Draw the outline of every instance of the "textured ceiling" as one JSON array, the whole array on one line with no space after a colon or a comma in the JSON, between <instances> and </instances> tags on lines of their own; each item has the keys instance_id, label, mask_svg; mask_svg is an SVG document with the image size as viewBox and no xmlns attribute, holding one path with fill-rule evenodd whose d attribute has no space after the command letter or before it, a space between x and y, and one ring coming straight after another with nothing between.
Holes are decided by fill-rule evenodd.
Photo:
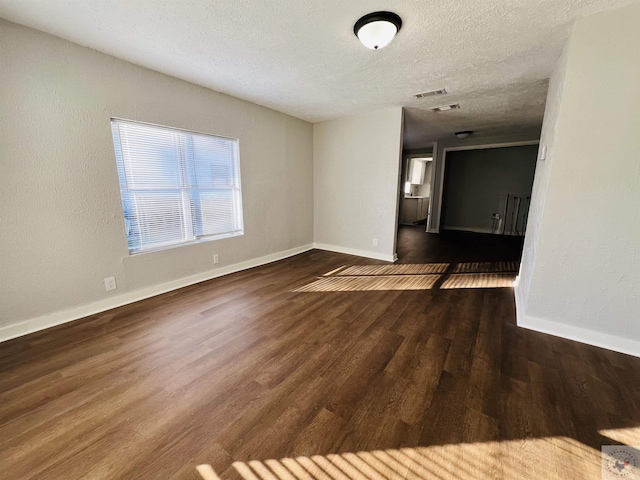
<instances>
[{"instance_id":1,"label":"textured ceiling","mask_svg":"<svg viewBox=\"0 0 640 480\"><path fill-rule=\"evenodd\" d=\"M406 107L405 146L413 149L462 129L477 130L480 135L540 130L546 92L546 81L576 18L634 3L640 0L404 0L395 2L379 0L285 0L267 1L245 0L0 0L0 17L35 28L149 68L314 122L396 106ZM361 15L378 10L392 10L403 18L403 26L393 43L376 52L363 47L352 32L353 24ZM449 95L415 100L411 94L446 87ZM427 108L452 101L460 103L462 109L435 114Z\"/></svg>"}]
</instances>

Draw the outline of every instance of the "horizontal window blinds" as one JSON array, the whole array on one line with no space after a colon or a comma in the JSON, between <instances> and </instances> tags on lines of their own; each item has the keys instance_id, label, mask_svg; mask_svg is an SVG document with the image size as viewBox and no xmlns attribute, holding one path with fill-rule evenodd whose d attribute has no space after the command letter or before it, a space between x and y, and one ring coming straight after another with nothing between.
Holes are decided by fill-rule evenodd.
<instances>
[{"instance_id":1,"label":"horizontal window blinds","mask_svg":"<svg viewBox=\"0 0 640 480\"><path fill-rule=\"evenodd\" d=\"M154 250L204 239L222 238L243 234L243 226L240 178L237 140L164 127L116 119L112 119L111 123L128 246L131 253Z\"/></svg>"}]
</instances>

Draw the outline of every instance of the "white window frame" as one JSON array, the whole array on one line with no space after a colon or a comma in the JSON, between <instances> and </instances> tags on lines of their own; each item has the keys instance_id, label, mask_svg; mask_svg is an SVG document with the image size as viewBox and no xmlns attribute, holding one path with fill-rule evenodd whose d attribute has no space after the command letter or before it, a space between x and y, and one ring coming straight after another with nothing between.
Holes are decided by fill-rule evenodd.
<instances>
[{"instance_id":1,"label":"white window frame","mask_svg":"<svg viewBox=\"0 0 640 480\"><path fill-rule=\"evenodd\" d=\"M134 255L174 248L181 246L243 235L244 231L239 151L239 140L235 138L193 131L149 123L111 117L114 150L118 171L123 212L123 219L125 223L125 231L130 255ZM181 190L182 208L182 214L185 235L178 241L173 240L144 247L132 248L129 239L129 228L125 204L127 194L144 191L149 195L149 190L130 187L128 183L121 141L117 141L113 129L123 124L130 124L157 129L164 129L178 135L182 142L178 150L177 162L180 173L180 186L173 190ZM193 136L200 136L229 141L233 143L233 167L232 186L227 188L217 188L221 190L230 190L233 198L233 219L235 226L232 230L210 234L196 234L197 227L192 217L194 206L191 193L200 189L196 185L189 185L187 170L187 162L192 160L187 159L187 142L193 142ZM196 168L192 168L197 182ZM120 132L117 139L120 140Z\"/></svg>"}]
</instances>

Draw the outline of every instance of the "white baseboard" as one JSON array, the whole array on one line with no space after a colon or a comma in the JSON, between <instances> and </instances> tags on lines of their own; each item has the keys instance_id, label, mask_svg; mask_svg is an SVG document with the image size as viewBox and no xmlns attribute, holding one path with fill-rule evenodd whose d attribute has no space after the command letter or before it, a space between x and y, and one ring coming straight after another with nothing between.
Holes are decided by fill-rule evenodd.
<instances>
[{"instance_id":1,"label":"white baseboard","mask_svg":"<svg viewBox=\"0 0 640 480\"><path fill-rule=\"evenodd\" d=\"M513 289L514 287L514 293L516 312L516 323L519 324L519 320L521 316L524 316L524 302L522 296L522 291L519 284L520 278L519 274L515 279Z\"/></svg>"},{"instance_id":2,"label":"white baseboard","mask_svg":"<svg viewBox=\"0 0 640 480\"><path fill-rule=\"evenodd\" d=\"M3 327L0 327L0 342L14 338L24 335L29 332L29 321L24 321L19 323Z\"/></svg>"},{"instance_id":3,"label":"white baseboard","mask_svg":"<svg viewBox=\"0 0 640 480\"><path fill-rule=\"evenodd\" d=\"M611 335L603 332L599 332L536 317L529 316L525 314L521 290L518 285L518 280L517 278L514 287L514 292L516 307L516 323L520 327L539 332L610 350L638 357L640 357L640 342L635 340Z\"/></svg>"},{"instance_id":4,"label":"white baseboard","mask_svg":"<svg viewBox=\"0 0 640 480\"><path fill-rule=\"evenodd\" d=\"M32 333L112 309L118 307L201 282L229 274L281 260L313 249L314 245L311 244L279 252L201 273L169 282L122 294L69 309L45 315L0 328L0 342Z\"/></svg>"},{"instance_id":5,"label":"white baseboard","mask_svg":"<svg viewBox=\"0 0 640 480\"><path fill-rule=\"evenodd\" d=\"M317 249L340 253L352 255L374 259L386 261L393 262L397 261L397 254L389 255L371 251L355 249L327 244L321 243L314 243L313 247Z\"/></svg>"}]
</instances>

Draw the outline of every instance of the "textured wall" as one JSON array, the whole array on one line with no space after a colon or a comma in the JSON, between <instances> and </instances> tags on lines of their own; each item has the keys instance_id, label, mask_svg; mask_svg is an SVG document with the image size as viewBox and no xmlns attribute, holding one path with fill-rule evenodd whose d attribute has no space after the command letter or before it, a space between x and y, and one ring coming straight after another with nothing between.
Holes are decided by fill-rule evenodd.
<instances>
[{"instance_id":1,"label":"textured wall","mask_svg":"<svg viewBox=\"0 0 640 480\"><path fill-rule=\"evenodd\" d=\"M402 108L395 108L367 114L314 124L314 239L316 243L337 247L342 251L356 251L364 255L391 260L395 252L395 242L402 131ZM374 247L371 242L376 237L379 246Z\"/></svg>"},{"instance_id":2,"label":"textured wall","mask_svg":"<svg viewBox=\"0 0 640 480\"><path fill-rule=\"evenodd\" d=\"M535 259L536 246L538 242L542 224L547 188L555 156L554 152L557 122L563 95L567 65L568 51L568 46L556 63L555 69L550 81L540 142L540 147L547 147L546 160L537 162L536 170L528 219L527 230L521 263L521 268L518 287L524 301L526 303L529 292Z\"/></svg>"},{"instance_id":3,"label":"textured wall","mask_svg":"<svg viewBox=\"0 0 640 480\"><path fill-rule=\"evenodd\" d=\"M640 354L640 343L631 346L630 341L640 341L640 201L640 97L636 94L640 81L640 63L632 61L640 50L640 4L615 12L598 15L577 21L568 47L564 82L561 70L554 75L543 139L548 148L548 158L544 167L544 177L537 179L534 191L536 206L530 218L530 232L536 233L527 240L519 288L522 313L535 328L537 322L544 322L548 330L579 332L586 341L600 342L611 348L618 348Z\"/></svg>"},{"instance_id":4,"label":"textured wall","mask_svg":"<svg viewBox=\"0 0 640 480\"><path fill-rule=\"evenodd\" d=\"M211 254L219 253L221 267L312 243L313 237L312 124L146 69L42 33L0 20L0 158L1 164L0 327L214 269ZM159 252L128 256L109 121L113 116L239 138L245 227L245 236L175 248ZM118 291L105 293L103 277L117 277Z\"/></svg>"},{"instance_id":5,"label":"textured wall","mask_svg":"<svg viewBox=\"0 0 640 480\"><path fill-rule=\"evenodd\" d=\"M524 201L531 193L538 149L537 145L474 150L452 151L447 154L441 228L449 228L491 233L493 221L492 214L497 212L503 217L505 192L521 197L523 201L519 216L520 221L525 218ZM507 227L511 225L509 220Z\"/></svg>"}]
</instances>

